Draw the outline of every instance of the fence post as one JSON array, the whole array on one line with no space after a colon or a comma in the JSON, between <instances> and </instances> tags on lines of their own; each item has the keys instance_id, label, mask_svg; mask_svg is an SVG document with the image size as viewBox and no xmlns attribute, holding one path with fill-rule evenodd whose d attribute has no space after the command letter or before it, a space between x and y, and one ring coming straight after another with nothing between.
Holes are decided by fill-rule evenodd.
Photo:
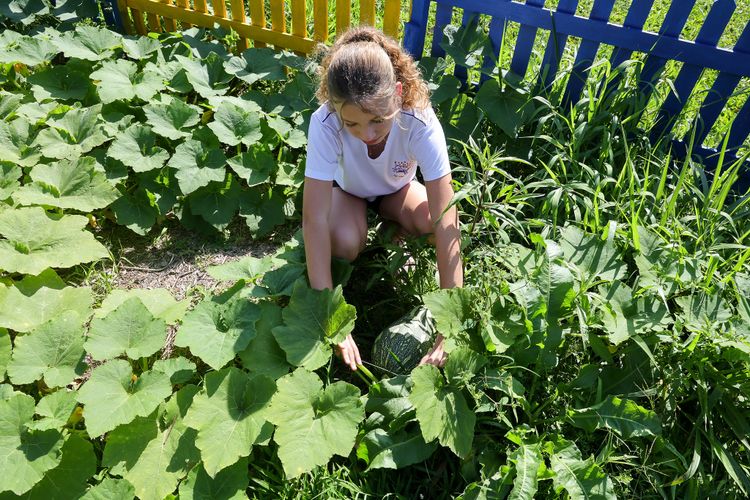
<instances>
[{"instance_id":1,"label":"fence post","mask_svg":"<svg viewBox=\"0 0 750 500\"><path fill-rule=\"evenodd\" d=\"M117 0L100 0L100 3L107 25L114 27L118 33L125 33L124 25L117 4Z\"/></svg>"}]
</instances>

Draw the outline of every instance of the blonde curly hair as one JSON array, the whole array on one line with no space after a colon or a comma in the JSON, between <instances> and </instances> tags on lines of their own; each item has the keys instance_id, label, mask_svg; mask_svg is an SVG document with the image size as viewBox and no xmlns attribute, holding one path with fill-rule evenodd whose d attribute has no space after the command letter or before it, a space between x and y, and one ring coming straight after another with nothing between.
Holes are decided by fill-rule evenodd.
<instances>
[{"instance_id":1,"label":"blonde curly hair","mask_svg":"<svg viewBox=\"0 0 750 500\"><path fill-rule=\"evenodd\" d=\"M401 48L397 41L385 35L381 30L368 26L352 27L340 35L331 48L327 49L320 65L319 72L320 81L316 96L320 104L327 103L332 110L339 110L345 103L352 103L371 113L380 108L389 99L400 99L399 109L424 109L430 106L429 90L413 58ZM401 82L402 90L400 98L396 95L396 82Z\"/></svg>"}]
</instances>

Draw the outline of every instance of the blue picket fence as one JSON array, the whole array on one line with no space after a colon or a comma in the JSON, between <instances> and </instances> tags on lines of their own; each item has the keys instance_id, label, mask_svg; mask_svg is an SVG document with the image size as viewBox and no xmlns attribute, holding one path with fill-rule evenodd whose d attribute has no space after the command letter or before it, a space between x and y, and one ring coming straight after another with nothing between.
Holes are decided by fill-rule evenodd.
<instances>
[{"instance_id":1,"label":"blue picket fence","mask_svg":"<svg viewBox=\"0 0 750 500\"><path fill-rule=\"evenodd\" d=\"M478 15L490 16L488 35L497 58L508 22L517 22L520 26L509 70L522 78L526 74L538 29L548 31L548 38L539 73L539 84L547 88L555 79L568 37L577 37L581 39L563 99L565 103L574 103L579 100L591 66L602 43L615 46L610 59L612 67L617 67L638 51L647 54L640 76L639 91L648 99L661 72L669 60L682 61L684 65L674 82L674 89L662 104L650 133L655 140L669 134L705 69L716 69L720 74L703 100L693 125L697 128L692 153L701 155L708 166L715 165L719 157L717 150L702 145L742 78L750 76L750 23L746 26L733 49L721 48L717 45L736 7L735 0L715 0L695 41L681 39L680 35L697 0L674 0L657 34L643 29L655 0L634 0L622 25L608 22L616 0L595 0L589 18L577 17L578 0L561 0L555 10L544 7L545 0L527 0L525 4L507 0L412 0L412 15L404 30L404 46L417 60L425 54L425 40L428 29L432 30L432 45L428 54L435 57L443 56L445 52L440 46L444 27L451 22L455 9L462 9L463 24L474 22ZM736 161L738 152L750 133L750 98L735 117L728 135L726 161ZM688 136L673 140L673 151L683 157L687 152ZM433 26L428 26L430 2L437 4ZM750 162L748 162L742 185L750 184ZM456 76L465 81L466 68L456 68ZM489 68L496 63L488 57L484 67Z\"/></svg>"}]
</instances>

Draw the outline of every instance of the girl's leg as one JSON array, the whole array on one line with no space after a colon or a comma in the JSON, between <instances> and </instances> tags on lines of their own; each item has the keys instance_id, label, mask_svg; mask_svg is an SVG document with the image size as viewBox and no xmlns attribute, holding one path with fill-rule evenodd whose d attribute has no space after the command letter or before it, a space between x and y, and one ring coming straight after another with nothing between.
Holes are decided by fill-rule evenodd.
<instances>
[{"instance_id":1,"label":"girl's leg","mask_svg":"<svg viewBox=\"0 0 750 500\"><path fill-rule=\"evenodd\" d=\"M333 256L350 261L354 260L365 246L367 238L366 201L362 199L345 192L341 188L335 187L332 191L332 200L329 221L331 244L331 252Z\"/></svg>"},{"instance_id":2,"label":"girl's leg","mask_svg":"<svg viewBox=\"0 0 750 500\"><path fill-rule=\"evenodd\" d=\"M398 191L383 197L379 209L380 214L383 218L394 221L407 233L414 236L419 236L433 233L433 227L428 205L426 189L422 184L414 180Z\"/></svg>"}]
</instances>

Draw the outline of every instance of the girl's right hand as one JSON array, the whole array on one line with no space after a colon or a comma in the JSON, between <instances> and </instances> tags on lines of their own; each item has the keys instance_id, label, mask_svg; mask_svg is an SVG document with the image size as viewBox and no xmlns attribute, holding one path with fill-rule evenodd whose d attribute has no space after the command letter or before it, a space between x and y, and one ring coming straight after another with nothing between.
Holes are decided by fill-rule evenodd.
<instances>
[{"instance_id":1,"label":"girl's right hand","mask_svg":"<svg viewBox=\"0 0 750 500\"><path fill-rule=\"evenodd\" d=\"M351 334L349 334L346 339L337 346L339 353L343 359L344 363L348 365L353 371L357 370L357 365L361 365L362 363L358 348Z\"/></svg>"}]
</instances>

